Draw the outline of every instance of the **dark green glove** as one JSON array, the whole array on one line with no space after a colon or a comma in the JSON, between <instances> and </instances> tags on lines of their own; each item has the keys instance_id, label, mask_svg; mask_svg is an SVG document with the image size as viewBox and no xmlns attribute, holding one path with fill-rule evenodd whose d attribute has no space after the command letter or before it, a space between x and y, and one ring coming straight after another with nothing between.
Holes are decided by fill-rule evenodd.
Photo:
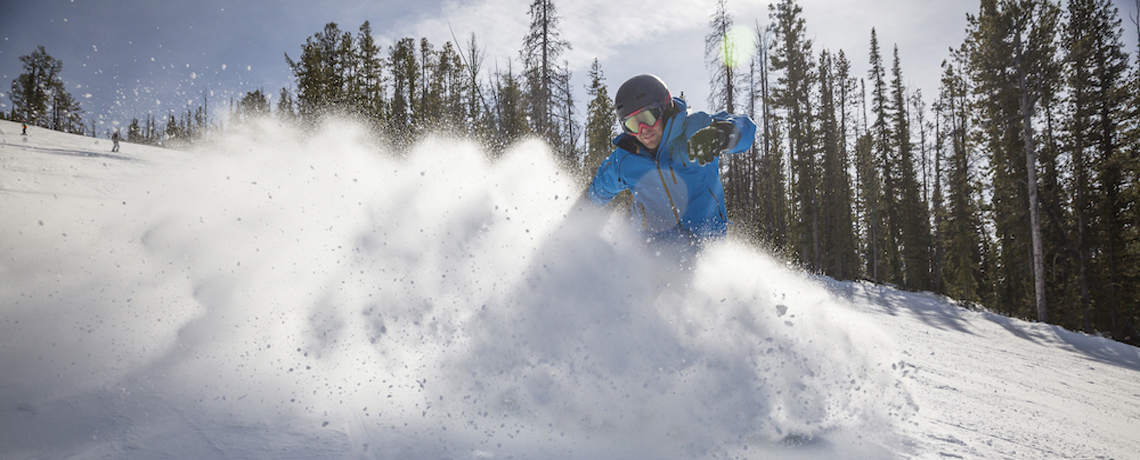
<instances>
[{"instance_id":1,"label":"dark green glove","mask_svg":"<svg viewBox=\"0 0 1140 460\"><path fill-rule=\"evenodd\" d=\"M713 161L713 159L731 147L730 140L736 132L736 128L730 121L714 120L710 125L697 131L688 141L688 155L690 161L695 161L702 166Z\"/></svg>"}]
</instances>

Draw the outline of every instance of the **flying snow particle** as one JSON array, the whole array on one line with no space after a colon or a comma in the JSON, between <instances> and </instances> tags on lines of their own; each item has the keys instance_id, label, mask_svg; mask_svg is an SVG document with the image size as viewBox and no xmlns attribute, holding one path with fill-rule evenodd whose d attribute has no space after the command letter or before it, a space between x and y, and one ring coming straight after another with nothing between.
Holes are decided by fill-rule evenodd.
<instances>
[{"instance_id":1,"label":"flying snow particle","mask_svg":"<svg viewBox=\"0 0 1140 460\"><path fill-rule=\"evenodd\" d=\"M227 66L226 64L222 64L221 68L222 70L226 70Z\"/></svg>"},{"instance_id":2,"label":"flying snow particle","mask_svg":"<svg viewBox=\"0 0 1140 460\"><path fill-rule=\"evenodd\" d=\"M98 52L98 50L96 46L97 45L92 45L93 48L95 52Z\"/></svg>"},{"instance_id":3,"label":"flying snow particle","mask_svg":"<svg viewBox=\"0 0 1140 460\"><path fill-rule=\"evenodd\" d=\"M190 77L192 79L196 79L197 77L197 76L196 72L191 72Z\"/></svg>"}]
</instances>

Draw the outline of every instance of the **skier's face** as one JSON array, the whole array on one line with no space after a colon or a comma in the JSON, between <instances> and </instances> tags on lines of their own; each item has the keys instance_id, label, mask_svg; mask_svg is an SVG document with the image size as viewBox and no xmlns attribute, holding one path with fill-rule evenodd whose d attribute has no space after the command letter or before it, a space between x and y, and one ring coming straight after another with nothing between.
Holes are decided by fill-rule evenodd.
<instances>
[{"instance_id":1,"label":"skier's face","mask_svg":"<svg viewBox=\"0 0 1140 460\"><path fill-rule=\"evenodd\" d=\"M660 144L664 123L664 111L660 105L655 103L626 116L621 121L622 129L626 132L633 135L644 145L650 149L654 149Z\"/></svg>"},{"instance_id":2,"label":"skier's face","mask_svg":"<svg viewBox=\"0 0 1140 460\"><path fill-rule=\"evenodd\" d=\"M640 131L635 134L636 138L648 149L654 149L658 147L662 138L664 123L660 122L651 127L642 125Z\"/></svg>"}]
</instances>

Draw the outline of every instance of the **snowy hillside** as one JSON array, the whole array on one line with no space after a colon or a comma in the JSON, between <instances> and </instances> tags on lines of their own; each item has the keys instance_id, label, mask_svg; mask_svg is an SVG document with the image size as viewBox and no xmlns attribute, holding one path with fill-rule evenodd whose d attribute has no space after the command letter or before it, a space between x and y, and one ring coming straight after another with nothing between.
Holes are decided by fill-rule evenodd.
<instances>
[{"instance_id":1,"label":"snowy hillside","mask_svg":"<svg viewBox=\"0 0 1140 460\"><path fill-rule=\"evenodd\" d=\"M958 308L935 296L815 277L786 268L758 250L731 241L712 247L692 261L645 247L618 217L570 212L578 191L538 144L526 144L491 164L472 146L449 140L429 140L404 159L385 154L349 123L327 127L308 139L270 123L243 130L190 153L126 144L114 154L108 141L33 129L21 137L18 123L0 124L0 459L679 459L702 458L881 459L887 458L1140 459L1140 349L1047 326Z\"/></svg>"}]
</instances>

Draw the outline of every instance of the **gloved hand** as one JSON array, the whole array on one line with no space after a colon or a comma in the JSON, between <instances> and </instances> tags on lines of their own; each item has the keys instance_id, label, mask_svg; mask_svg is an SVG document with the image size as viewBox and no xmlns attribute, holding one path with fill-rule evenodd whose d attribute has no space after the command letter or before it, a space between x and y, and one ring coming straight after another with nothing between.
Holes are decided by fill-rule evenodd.
<instances>
[{"instance_id":1,"label":"gloved hand","mask_svg":"<svg viewBox=\"0 0 1140 460\"><path fill-rule=\"evenodd\" d=\"M730 140L736 132L736 128L731 122L722 120L714 120L709 126L697 131L688 141L688 153L690 161L695 161L702 166L713 161L713 159L731 147Z\"/></svg>"}]
</instances>

